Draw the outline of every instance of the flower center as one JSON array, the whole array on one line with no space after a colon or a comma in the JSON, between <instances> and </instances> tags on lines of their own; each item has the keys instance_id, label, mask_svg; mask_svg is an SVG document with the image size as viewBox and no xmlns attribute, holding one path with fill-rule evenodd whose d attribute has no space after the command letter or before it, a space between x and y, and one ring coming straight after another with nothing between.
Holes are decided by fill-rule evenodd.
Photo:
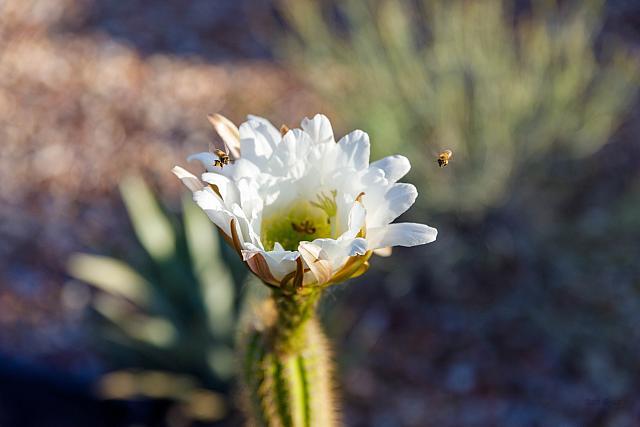
<instances>
[{"instance_id":1,"label":"flower center","mask_svg":"<svg viewBox=\"0 0 640 427\"><path fill-rule=\"evenodd\" d=\"M335 191L328 194L320 194L314 201L304 200L298 200L280 209L267 211L263 217L261 228L261 241L267 251L273 250L275 243L279 242L285 250L293 251L297 250L300 241L311 241L317 238L332 238L332 231L335 227L336 214Z\"/></svg>"}]
</instances>

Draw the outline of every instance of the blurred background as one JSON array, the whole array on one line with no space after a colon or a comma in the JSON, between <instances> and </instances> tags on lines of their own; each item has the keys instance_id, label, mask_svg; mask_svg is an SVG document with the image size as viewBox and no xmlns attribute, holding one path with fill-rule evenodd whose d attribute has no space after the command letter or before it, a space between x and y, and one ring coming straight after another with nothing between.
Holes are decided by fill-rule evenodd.
<instances>
[{"instance_id":1,"label":"blurred background","mask_svg":"<svg viewBox=\"0 0 640 427\"><path fill-rule=\"evenodd\" d=\"M235 402L233 339L239 313L260 291L169 170L216 139L205 114L219 111L239 124L249 112L291 126L319 111L331 117L337 137L357 127L371 134L373 158L398 153L408 155L414 167L407 178L421 193L414 209L402 219L427 223L439 229L438 241L425 247L396 250L391 258L377 258L368 274L347 286L336 287L325 298L322 311L328 333L335 342L345 423L350 426L601 426L620 427L640 425L640 114L637 95L639 78L640 4L632 0L589 1L443 0L191 0L3 0L0 11L0 426L240 426L243 421ZM437 168L436 154L447 147L455 153L449 167Z\"/></svg>"}]
</instances>

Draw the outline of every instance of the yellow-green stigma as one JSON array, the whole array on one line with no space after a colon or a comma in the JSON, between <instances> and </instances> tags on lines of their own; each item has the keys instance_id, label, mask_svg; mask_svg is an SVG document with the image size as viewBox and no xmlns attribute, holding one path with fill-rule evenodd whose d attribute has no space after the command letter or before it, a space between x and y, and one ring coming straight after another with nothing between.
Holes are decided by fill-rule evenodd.
<instances>
[{"instance_id":1,"label":"yellow-green stigma","mask_svg":"<svg viewBox=\"0 0 640 427\"><path fill-rule=\"evenodd\" d=\"M323 195L318 196L317 201L299 200L281 209L264 212L261 230L261 240L266 250L272 250L276 242L280 243L285 250L293 251L297 250L300 241L311 241L317 238L331 238L336 215L335 192L332 192L331 196Z\"/></svg>"}]
</instances>

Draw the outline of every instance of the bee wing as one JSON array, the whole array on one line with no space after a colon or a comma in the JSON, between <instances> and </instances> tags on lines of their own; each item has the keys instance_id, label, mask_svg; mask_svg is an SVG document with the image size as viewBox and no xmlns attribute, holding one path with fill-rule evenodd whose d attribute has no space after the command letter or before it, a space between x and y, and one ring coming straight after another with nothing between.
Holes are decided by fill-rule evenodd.
<instances>
[{"instance_id":1,"label":"bee wing","mask_svg":"<svg viewBox=\"0 0 640 427\"><path fill-rule=\"evenodd\" d=\"M430 151L431 155L432 156L430 156L432 160L439 161L441 155L441 151L438 151L433 149Z\"/></svg>"},{"instance_id":2,"label":"bee wing","mask_svg":"<svg viewBox=\"0 0 640 427\"><path fill-rule=\"evenodd\" d=\"M443 151L437 148L431 147L428 151L428 153L431 157L436 158L438 158L442 152Z\"/></svg>"}]
</instances>

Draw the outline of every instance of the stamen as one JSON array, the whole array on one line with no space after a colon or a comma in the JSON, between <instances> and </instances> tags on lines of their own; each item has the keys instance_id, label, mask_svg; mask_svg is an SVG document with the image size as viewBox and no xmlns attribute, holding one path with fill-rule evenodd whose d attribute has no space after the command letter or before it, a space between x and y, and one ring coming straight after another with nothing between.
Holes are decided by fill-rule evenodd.
<instances>
[{"instance_id":1,"label":"stamen","mask_svg":"<svg viewBox=\"0 0 640 427\"><path fill-rule=\"evenodd\" d=\"M313 206L323 210L329 218L335 217L337 213L337 206L336 201L337 191L333 189L328 196L326 193L320 193L317 197L317 201L312 201L309 203Z\"/></svg>"},{"instance_id":2,"label":"stamen","mask_svg":"<svg viewBox=\"0 0 640 427\"><path fill-rule=\"evenodd\" d=\"M288 126L284 124L282 124L280 128L281 137L282 136L284 136L290 130Z\"/></svg>"},{"instance_id":3,"label":"stamen","mask_svg":"<svg viewBox=\"0 0 640 427\"><path fill-rule=\"evenodd\" d=\"M308 202L313 206L322 210L326 213L327 217L327 223L330 227L331 232L331 236L336 237L339 229L338 219L337 214L337 205L336 201L337 191L332 189L329 194L325 193L320 193L317 197L317 201Z\"/></svg>"},{"instance_id":4,"label":"stamen","mask_svg":"<svg viewBox=\"0 0 640 427\"><path fill-rule=\"evenodd\" d=\"M316 228L313 224L313 223L308 220L305 220L300 223L298 223L292 222L291 225L294 231L299 232L297 233L302 233L311 235L316 233Z\"/></svg>"}]
</instances>

